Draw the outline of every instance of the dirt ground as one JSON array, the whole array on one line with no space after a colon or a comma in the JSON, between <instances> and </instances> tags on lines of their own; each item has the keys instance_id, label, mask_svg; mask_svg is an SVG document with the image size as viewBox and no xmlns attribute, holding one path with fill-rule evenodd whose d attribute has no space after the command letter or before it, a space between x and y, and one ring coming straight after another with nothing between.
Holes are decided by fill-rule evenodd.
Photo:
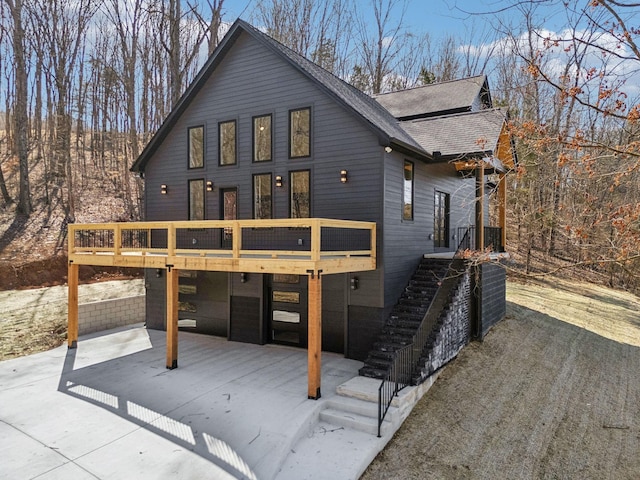
<instances>
[{"instance_id":1,"label":"dirt ground","mask_svg":"<svg viewBox=\"0 0 640 480\"><path fill-rule=\"evenodd\" d=\"M361 480L386 479L640 479L640 298L596 286L555 281L549 284L526 285L510 282L507 289L508 307L506 320L495 326L482 343L472 343L447 367L392 440L365 472Z\"/></svg>"},{"instance_id":2,"label":"dirt ground","mask_svg":"<svg viewBox=\"0 0 640 480\"><path fill-rule=\"evenodd\" d=\"M67 286L53 286L53 287L18 290L10 290L0 291L0 360L12 358L50 349L59 346L66 340L67 322ZM79 303L88 303L100 300L144 294L144 284L142 278L85 284L79 286Z\"/></svg>"}]
</instances>

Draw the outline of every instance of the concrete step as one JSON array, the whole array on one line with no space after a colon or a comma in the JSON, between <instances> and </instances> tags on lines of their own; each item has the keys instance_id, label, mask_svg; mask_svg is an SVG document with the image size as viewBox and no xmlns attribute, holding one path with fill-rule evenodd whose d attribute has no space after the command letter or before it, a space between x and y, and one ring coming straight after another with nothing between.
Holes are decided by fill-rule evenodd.
<instances>
[{"instance_id":1,"label":"concrete step","mask_svg":"<svg viewBox=\"0 0 640 480\"><path fill-rule=\"evenodd\" d=\"M320 420L334 425L367 433L373 435L377 435L378 428L377 419L351 412L346 412L332 408L328 408L320 412ZM381 435L385 435L391 427L390 422L385 419L385 421L381 427Z\"/></svg>"}]
</instances>

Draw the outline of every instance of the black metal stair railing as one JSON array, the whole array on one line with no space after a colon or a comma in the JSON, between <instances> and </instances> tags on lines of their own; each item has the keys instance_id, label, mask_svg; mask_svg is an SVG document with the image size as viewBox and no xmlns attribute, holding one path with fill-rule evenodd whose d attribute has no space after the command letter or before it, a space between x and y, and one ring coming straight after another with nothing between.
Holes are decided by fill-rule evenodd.
<instances>
[{"instance_id":1,"label":"black metal stair railing","mask_svg":"<svg viewBox=\"0 0 640 480\"><path fill-rule=\"evenodd\" d=\"M419 326L408 345L396 351L387 375L383 379L378 390L378 429L377 436L381 438L381 428L385 417L393 401L400 391L412 383L412 377L431 333L436 325L440 312L447 306L451 297L450 293L459 285L461 277L458 272L463 268L462 261L456 259L464 248L470 236L470 228L463 235L454 257L449 264L445 277L435 294Z\"/></svg>"}]
</instances>

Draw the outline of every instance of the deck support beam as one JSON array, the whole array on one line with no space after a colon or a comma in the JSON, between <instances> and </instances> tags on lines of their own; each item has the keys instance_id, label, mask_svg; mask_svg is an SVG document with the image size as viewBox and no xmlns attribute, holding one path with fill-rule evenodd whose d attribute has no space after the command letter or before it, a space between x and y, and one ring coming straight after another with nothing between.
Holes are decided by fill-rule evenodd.
<instances>
[{"instance_id":1,"label":"deck support beam","mask_svg":"<svg viewBox=\"0 0 640 480\"><path fill-rule=\"evenodd\" d=\"M71 262L68 265L68 323L67 334L68 348L72 349L77 347L78 333L78 296L79 266Z\"/></svg>"},{"instance_id":2,"label":"deck support beam","mask_svg":"<svg viewBox=\"0 0 640 480\"><path fill-rule=\"evenodd\" d=\"M308 284L308 398L316 400L321 397L321 369L322 327L322 282L320 272L309 275Z\"/></svg>"},{"instance_id":3,"label":"deck support beam","mask_svg":"<svg viewBox=\"0 0 640 480\"><path fill-rule=\"evenodd\" d=\"M501 229L501 245L503 249L506 247L506 206L507 202L506 193L507 192L506 185L506 174L502 172L499 176L498 192L499 194L499 226Z\"/></svg>"},{"instance_id":4,"label":"deck support beam","mask_svg":"<svg viewBox=\"0 0 640 480\"><path fill-rule=\"evenodd\" d=\"M166 369L177 369L178 344L178 269L172 268L166 269L166 288L167 292L166 297L166 331L167 335L166 340Z\"/></svg>"}]
</instances>

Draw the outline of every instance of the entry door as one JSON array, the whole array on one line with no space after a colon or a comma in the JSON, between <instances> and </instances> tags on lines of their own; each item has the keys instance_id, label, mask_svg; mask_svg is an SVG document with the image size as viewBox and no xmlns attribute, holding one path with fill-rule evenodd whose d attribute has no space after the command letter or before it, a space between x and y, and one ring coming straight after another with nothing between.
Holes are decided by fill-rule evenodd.
<instances>
[{"instance_id":1,"label":"entry door","mask_svg":"<svg viewBox=\"0 0 640 480\"><path fill-rule=\"evenodd\" d=\"M306 275L283 275L279 274L271 276L269 292L269 322L267 335L270 342L302 347L307 347L308 325L308 293L307 288L308 280Z\"/></svg>"},{"instance_id":2,"label":"entry door","mask_svg":"<svg viewBox=\"0 0 640 480\"><path fill-rule=\"evenodd\" d=\"M221 200L220 204L222 209L221 216L223 220L237 220L237 188L224 188L220 190ZM225 228L222 233L221 244L221 248L231 249L233 244L232 232L232 228Z\"/></svg>"}]
</instances>

